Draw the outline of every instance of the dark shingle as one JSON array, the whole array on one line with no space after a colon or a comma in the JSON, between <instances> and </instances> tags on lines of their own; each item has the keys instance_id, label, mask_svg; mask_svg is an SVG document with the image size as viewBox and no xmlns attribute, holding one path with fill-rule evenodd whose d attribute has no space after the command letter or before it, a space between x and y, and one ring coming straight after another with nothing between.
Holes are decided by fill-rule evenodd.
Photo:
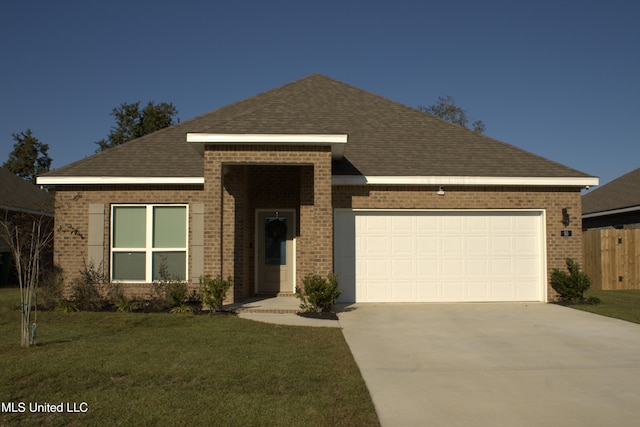
<instances>
[{"instance_id":1,"label":"dark shingle","mask_svg":"<svg viewBox=\"0 0 640 427\"><path fill-rule=\"evenodd\" d=\"M48 213L53 213L53 198L49 193L30 183L20 178L4 167L0 167L0 208L12 210L43 212Z\"/></svg>"},{"instance_id":2,"label":"dark shingle","mask_svg":"<svg viewBox=\"0 0 640 427\"><path fill-rule=\"evenodd\" d=\"M203 176L202 152L186 142L186 132L219 133L315 134L349 134L344 161L334 163L334 174L352 174L357 172L371 176L466 176L541 177L587 177L588 175L507 144L439 119L417 110L324 76L316 74L238 102L133 141L51 172L48 176Z\"/></svg>"},{"instance_id":3,"label":"dark shingle","mask_svg":"<svg viewBox=\"0 0 640 427\"><path fill-rule=\"evenodd\" d=\"M586 193L582 198L582 213L586 214L640 206L640 167L610 182L603 186Z\"/></svg>"}]
</instances>

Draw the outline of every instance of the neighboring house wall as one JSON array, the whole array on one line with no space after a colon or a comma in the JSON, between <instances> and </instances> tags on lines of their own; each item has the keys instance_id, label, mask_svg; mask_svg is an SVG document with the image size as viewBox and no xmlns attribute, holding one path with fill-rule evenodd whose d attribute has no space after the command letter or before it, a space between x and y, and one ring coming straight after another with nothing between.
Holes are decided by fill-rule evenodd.
<instances>
[{"instance_id":1,"label":"neighboring house wall","mask_svg":"<svg viewBox=\"0 0 640 427\"><path fill-rule=\"evenodd\" d=\"M546 221L546 241L548 297L550 301L556 299L555 291L551 288L549 280L553 269L566 269L565 259L569 257L578 260L582 260L582 233L580 224L581 204L581 196L578 189L555 188L479 187L465 187L445 186L445 195L441 196L436 194L438 187L414 186L338 186L333 188L333 203L335 208L390 209L544 209ZM562 223L562 208L568 208L571 224L566 228ZM572 230L572 237L560 237L563 229Z\"/></svg>"},{"instance_id":2,"label":"neighboring house wall","mask_svg":"<svg viewBox=\"0 0 640 427\"><path fill-rule=\"evenodd\" d=\"M640 228L640 210L636 211L610 215L606 215L582 219L582 226L583 230L598 228L606 228L611 227L625 229L632 228L630 229Z\"/></svg>"}]
</instances>

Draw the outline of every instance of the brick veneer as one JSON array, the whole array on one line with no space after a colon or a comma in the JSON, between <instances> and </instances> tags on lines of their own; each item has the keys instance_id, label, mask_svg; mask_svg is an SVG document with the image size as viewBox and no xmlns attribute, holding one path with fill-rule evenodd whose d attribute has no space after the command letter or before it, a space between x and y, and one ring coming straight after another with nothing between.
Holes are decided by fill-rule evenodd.
<instances>
[{"instance_id":1,"label":"brick veneer","mask_svg":"<svg viewBox=\"0 0 640 427\"><path fill-rule=\"evenodd\" d=\"M202 186L148 186L132 185L106 186L67 186L56 188L55 201L56 230L54 237L54 262L62 267L66 285L77 279L88 261L88 248L87 244L89 223L89 205L94 204L104 204L104 253L102 264L105 272L109 273L109 241L111 204L130 203L182 203L191 205L195 203L202 203L203 197ZM125 292L132 295L149 296L149 286L142 284L122 284ZM189 241L192 241L192 230L189 226ZM192 219L192 210L189 218L190 224Z\"/></svg>"},{"instance_id":2,"label":"brick veneer","mask_svg":"<svg viewBox=\"0 0 640 427\"><path fill-rule=\"evenodd\" d=\"M548 282L553 268L566 269L565 261L568 256L576 260L582 260L581 199L579 188L519 187L445 187L445 196L436 195L437 187L429 186L335 186L333 190L333 204L335 208L405 209L544 209L546 221L547 270L548 296L549 300L554 300L558 297ZM570 225L566 228L562 223L562 208L567 208L570 215ZM563 229L572 230L572 237L560 237Z\"/></svg>"},{"instance_id":3,"label":"brick veneer","mask_svg":"<svg viewBox=\"0 0 640 427\"><path fill-rule=\"evenodd\" d=\"M250 296L254 291L254 251L255 209L291 208L296 210L296 258L297 270L296 283L300 284L304 275L314 273L325 275L333 270L333 208L415 209L545 209L548 277L553 268L565 268L565 258L582 259L581 198L578 188L502 187L445 187L445 196L438 196L434 186L331 186L331 154L328 147L262 147L213 146L205 150L205 184L192 186L62 186L56 189L56 224L54 261L62 267L68 284L78 276L87 260L87 241L89 204L104 203L104 251L103 264L108 271L109 253L110 205L116 203L203 203L205 207L204 272L212 275L234 276L235 284L228 297L229 301ZM144 296L149 294L149 285L125 284L127 293ZM571 225L564 228L562 221L562 208L569 208ZM560 231L566 228L572 230L573 237L560 237ZM548 286L549 300L555 299L555 292ZM189 228L189 242L193 239L191 226Z\"/></svg>"},{"instance_id":4,"label":"brick veneer","mask_svg":"<svg viewBox=\"0 0 640 427\"><path fill-rule=\"evenodd\" d=\"M208 145L205 149L204 161L205 179L205 243L204 248L205 272L235 277L234 291L230 297L236 299L249 296L255 291L254 250L251 245L256 209L296 208L297 221L296 240L296 284L301 284L303 277L308 274L325 275L332 271L333 238L332 234L333 218L331 180L331 149L327 146L306 146Z\"/></svg>"}]
</instances>

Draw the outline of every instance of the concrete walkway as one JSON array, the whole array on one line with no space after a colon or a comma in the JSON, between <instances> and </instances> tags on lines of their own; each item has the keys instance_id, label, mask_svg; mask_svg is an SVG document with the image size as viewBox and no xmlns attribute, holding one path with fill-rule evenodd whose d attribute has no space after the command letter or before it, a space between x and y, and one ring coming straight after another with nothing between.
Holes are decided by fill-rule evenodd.
<instances>
[{"instance_id":1,"label":"concrete walkway","mask_svg":"<svg viewBox=\"0 0 640 427\"><path fill-rule=\"evenodd\" d=\"M223 308L237 311L238 317L256 321L275 324L298 326L323 327L327 327L340 328L338 320L306 318L298 315L300 300L293 296L280 297L255 298L239 303L227 305Z\"/></svg>"},{"instance_id":2,"label":"concrete walkway","mask_svg":"<svg viewBox=\"0 0 640 427\"><path fill-rule=\"evenodd\" d=\"M640 419L640 325L591 314L555 305L535 304L362 304L345 307L339 315L343 333L366 382L383 426L636 426Z\"/></svg>"}]
</instances>

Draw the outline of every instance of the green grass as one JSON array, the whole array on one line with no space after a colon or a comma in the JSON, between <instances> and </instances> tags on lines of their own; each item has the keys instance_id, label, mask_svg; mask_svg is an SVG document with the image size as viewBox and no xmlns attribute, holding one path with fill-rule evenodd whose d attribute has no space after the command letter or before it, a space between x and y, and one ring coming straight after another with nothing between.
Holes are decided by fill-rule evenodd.
<instances>
[{"instance_id":1,"label":"green grass","mask_svg":"<svg viewBox=\"0 0 640 427\"><path fill-rule=\"evenodd\" d=\"M19 347L19 295L16 289L0 289L0 402L51 403L88 403L87 413L29 413L29 408L23 413L0 413L0 425L212 425L235 426L374 426L379 424L370 396L340 330L335 328L310 328L265 324L228 316L80 312L76 313L38 312L38 345L27 349Z\"/></svg>"},{"instance_id":2,"label":"green grass","mask_svg":"<svg viewBox=\"0 0 640 427\"><path fill-rule=\"evenodd\" d=\"M636 323L640 323L640 290L601 291L597 290L589 290L584 296L595 296L601 299L601 304L595 305L570 305L569 307L606 316L620 319Z\"/></svg>"}]
</instances>

